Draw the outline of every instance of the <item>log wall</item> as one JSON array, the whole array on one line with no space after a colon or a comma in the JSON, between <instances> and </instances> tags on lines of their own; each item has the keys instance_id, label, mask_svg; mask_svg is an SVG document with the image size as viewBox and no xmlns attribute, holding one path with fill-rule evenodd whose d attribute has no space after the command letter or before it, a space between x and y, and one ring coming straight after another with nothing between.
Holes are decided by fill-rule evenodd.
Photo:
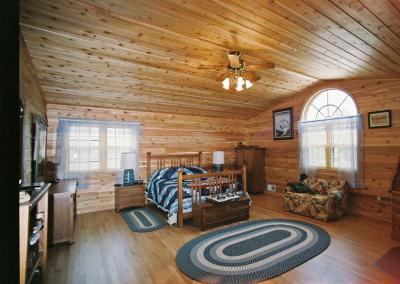
<instances>
[{"instance_id":1,"label":"log wall","mask_svg":"<svg viewBox=\"0 0 400 284\"><path fill-rule=\"evenodd\" d=\"M203 151L203 163L207 165L211 164L213 150L225 150L225 163L229 166L235 163L234 147L241 141L245 140L244 131L246 121L238 119L216 118L200 116L171 114L151 112L128 111L111 109L76 107L62 105L48 104L47 108L49 124L47 158L50 166L55 161L56 135L59 117L71 118L140 122L141 126L140 149L140 179L146 179L146 153L169 153ZM89 179L90 188L79 190L77 201L78 214L114 208L114 185L117 173L112 171L91 173ZM53 167L49 166L48 178L54 177Z\"/></svg>"},{"instance_id":2,"label":"log wall","mask_svg":"<svg viewBox=\"0 0 400 284\"><path fill-rule=\"evenodd\" d=\"M33 150L32 143L32 131L33 115L37 114L44 115L46 114L46 105L44 97L36 75L36 73L29 54L25 44L24 39L20 35L19 64L19 88L20 86L19 96L24 106L23 134L22 171L22 183L27 184L31 183Z\"/></svg>"},{"instance_id":3,"label":"log wall","mask_svg":"<svg viewBox=\"0 0 400 284\"><path fill-rule=\"evenodd\" d=\"M306 90L256 116L248 120L246 131L246 140L249 145L257 145L267 148L265 174L267 184L277 184L278 195L282 193L287 182L298 180L298 136L296 123L299 119L304 105L310 97L318 91L325 88L340 88L348 92L355 100L364 123L364 154L363 161L365 189L355 190L352 195L353 205L353 212L379 219L390 221L389 191L397 159L400 154L400 79L389 79L387 80L353 80L324 82ZM272 111L281 108L293 107L294 119L294 140L273 141ZM392 128L368 129L368 112L386 109L392 109ZM382 197L382 203L377 202L377 196ZM329 177L334 178L334 175L324 174Z\"/></svg>"}]
</instances>

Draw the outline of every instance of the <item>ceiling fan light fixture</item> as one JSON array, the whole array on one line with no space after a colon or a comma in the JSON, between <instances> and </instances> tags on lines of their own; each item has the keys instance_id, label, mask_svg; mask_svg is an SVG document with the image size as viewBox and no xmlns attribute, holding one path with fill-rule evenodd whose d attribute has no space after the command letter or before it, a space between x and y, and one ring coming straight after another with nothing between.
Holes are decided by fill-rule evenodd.
<instances>
[{"instance_id":1,"label":"ceiling fan light fixture","mask_svg":"<svg viewBox=\"0 0 400 284\"><path fill-rule=\"evenodd\" d=\"M243 86L245 83L245 82L242 76L239 76L237 81L237 85Z\"/></svg>"},{"instance_id":2,"label":"ceiling fan light fixture","mask_svg":"<svg viewBox=\"0 0 400 284\"><path fill-rule=\"evenodd\" d=\"M244 81L242 77L240 77L242 76L238 77L236 84L236 86L235 90L237 91L241 91L243 90L243 86L245 82Z\"/></svg>"},{"instance_id":3,"label":"ceiling fan light fixture","mask_svg":"<svg viewBox=\"0 0 400 284\"><path fill-rule=\"evenodd\" d=\"M237 91L242 91L243 89L242 85L237 84L236 88L234 89Z\"/></svg>"},{"instance_id":4,"label":"ceiling fan light fixture","mask_svg":"<svg viewBox=\"0 0 400 284\"><path fill-rule=\"evenodd\" d=\"M245 80L245 85L246 89L247 89L253 86L253 83L249 80Z\"/></svg>"},{"instance_id":5,"label":"ceiling fan light fixture","mask_svg":"<svg viewBox=\"0 0 400 284\"><path fill-rule=\"evenodd\" d=\"M227 90L229 90L230 83L230 79L228 77L226 78L222 81L223 88Z\"/></svg>"}]
</instances>

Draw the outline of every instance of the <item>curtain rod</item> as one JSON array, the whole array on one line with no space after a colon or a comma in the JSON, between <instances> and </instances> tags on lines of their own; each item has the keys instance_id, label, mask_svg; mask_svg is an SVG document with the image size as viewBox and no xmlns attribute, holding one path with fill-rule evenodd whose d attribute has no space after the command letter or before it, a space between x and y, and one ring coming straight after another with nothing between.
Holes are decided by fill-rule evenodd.
<instances>
[{"instance_id":1,"label":"curtain rod","mask_svg":"<svg viewBox=\"0 0 400 284\"><path fill-rule=\"evenodd\" d=\"M140 125L140 122L119 121L107 120L86 119L74 119L61 117L59 120L72 121L78 122L95 123L102 123L119 124L135 124Z\"/></svg>"}]
</instances>

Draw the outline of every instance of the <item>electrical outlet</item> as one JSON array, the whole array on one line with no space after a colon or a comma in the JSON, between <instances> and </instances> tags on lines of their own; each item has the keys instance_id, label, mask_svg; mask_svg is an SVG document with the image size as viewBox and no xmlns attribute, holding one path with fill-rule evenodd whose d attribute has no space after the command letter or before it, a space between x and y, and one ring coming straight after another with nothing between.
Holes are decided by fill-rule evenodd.
<instances>
[{"instance_id":1,"label":"electrical outlet","mask_svg":"<svg viewBox=\"0 0 400 284\"><path fill-rule=\"evenodd\" d=\"M378 203L382 203L382 197L381 196L377 196L377 200L376 198L377 202Z\"/></svg>"},{"instance_id":2,"label":"electrical outlet","mask_svg":"<svg viewBox=\"0 0 400 284\"><path fill-rule=\"evenodd\" d=\"M276 185L271 184L267 184L267 189L266 187L267 191L276 192Z\"/></svg>"}]
</instances>

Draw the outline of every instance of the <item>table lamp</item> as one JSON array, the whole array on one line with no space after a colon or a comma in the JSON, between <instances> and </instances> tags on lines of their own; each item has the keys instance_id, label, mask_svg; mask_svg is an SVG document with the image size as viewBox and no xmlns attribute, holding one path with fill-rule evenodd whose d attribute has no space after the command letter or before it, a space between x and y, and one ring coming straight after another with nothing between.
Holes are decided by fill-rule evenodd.
<instances>
[{"instance_id":1,"label":"table lamp","mask_svg":"<svg viewBox=\"0 0 400 284\"><path fill-rule=\"evenodd\" d=\"M216 172L219 172L223 171L224 157L224 151L214 151L213 154L213 164Z\"/></svg>"},{"instance_id":2,"label":"table lamp","mask_svg":"<svg viewBox=\"0 0 400 284\"><path fill-rule=\"evenodd\" d=\"M126 153L121 153L121 168L124 172L123 173L123 185L126 186L133 185L135 180L134 175L134 171L137 167L137 156L136 152L124 152Z\"/></svg>"}]
</instances>

